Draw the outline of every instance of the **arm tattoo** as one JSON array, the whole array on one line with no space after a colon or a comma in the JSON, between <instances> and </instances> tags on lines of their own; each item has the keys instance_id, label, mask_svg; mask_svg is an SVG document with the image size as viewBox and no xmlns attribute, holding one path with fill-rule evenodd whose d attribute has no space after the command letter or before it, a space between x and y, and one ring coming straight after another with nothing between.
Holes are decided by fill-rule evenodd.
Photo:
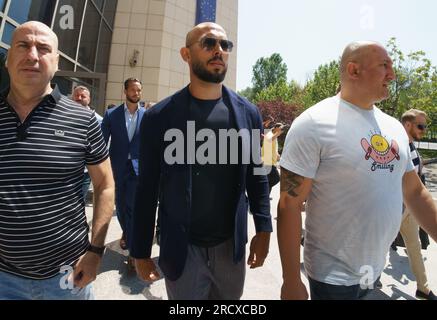
<instances>
[{"instance_id":1,"label":"arm tattoo","mask_svg":"<svg viewBox=\"0 0 437 320\"><path fill-rule=\"evenodd\" d=\"M296 174L281 167L280 192L287 192L290 196L295 197L297 197L296 189L300 187L303 181L303 177Z\"/></svg>"}]
</instances>

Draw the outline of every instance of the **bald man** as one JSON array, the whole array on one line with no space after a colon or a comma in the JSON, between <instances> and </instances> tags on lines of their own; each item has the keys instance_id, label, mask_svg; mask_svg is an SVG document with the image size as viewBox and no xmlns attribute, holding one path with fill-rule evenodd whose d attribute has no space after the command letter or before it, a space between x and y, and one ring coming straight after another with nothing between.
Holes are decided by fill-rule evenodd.
<instances>
[{"instance_id":1,"label":"bald man","mask_svg":"<svg viewBox=\"0 0 437 320\"><path fill-rule=\"evenodd\" d=\"M259 141L251 144L248 137L243 143L250 143L248 151L260 156L260 136L262 129L262 120L256 107L223 85L233 45L222 27L214 23L201 23L187 34L186 44L180 51L182 59L188 64L190 71L190 84L179 92L157 104L145 114L141 125L140 168L133 222L133 235L131 255L136 258L136 270L141 279L148 281L158 279L159 275L151 255L157 200L159 196L160 224L160 251L159 264L164 274L168 298L185 300L224 299L241 299L245 276L245 251L247 236L248 203L251 209L257 233L252 240L247 264L252 268L261 267L267 255L270 236L272 230L267 179L265 175L257 175L256 170L262 164L251 158L249 163L243 163L238 154L241 149L237 146L220 146L219 141L219 132L245 130L249 133L253 130ZM206 139L209 146L208 161L203 162L202 142ZM193 141L191 134L204 135L203 141ZM193 143L193 149L183 150L187 143ZM171 137L175 132L178 140L174 143ZM173 161L175 144L177 162ZM218 155L227 155L226 159L219 159Z\"/></svg>"},{"instance_id":2,"label":"bald man","mask_svg":"<svg viewBox=\"0 0 437 320\"><path fill-rule=\"evenodd\" d=\"M437 240L437 210L431 197L414 170L410 153L408 136L400 122L381 111L375 104L389 97L389 83L395 79L392 62L386 50L380 44L372 42L354 42L347 46L341 60L341 89L338 95L324 100L302 113L293 123L286 139L280 163L281 169L281 191L278 209L278 240L283 272L282 299L307 299L308 294L300 275L301 205L306 199L306 206L304 263L309 282L311 299L361 299L370 291L384 269L387 252L399 229L402 215L402 199L420 224L433 238Z\"/></svg>"},{"instance_id":3,"label":"bald man","mask_svg":"<svg viewBox=\"0 0 437 320\"><path fill-rule=\"evenodd\" d=\"M61 94L56 86L52 87L50 82L58 68L58 39L51 29L39 22L31 21L20 26L14 31L6 67L10 76L10 86L5 95L0 96L0 148L1 152L0 171L0 300L7 299L33 300L38 299L92 299L91 283L96 277L104 249L104 241L114 205L114 185L107 151L98 122L93 114ZM95 187L95 198L91 242L88 238L88 228L81 189L85 163Z\"/></svg>"}]
</instances>

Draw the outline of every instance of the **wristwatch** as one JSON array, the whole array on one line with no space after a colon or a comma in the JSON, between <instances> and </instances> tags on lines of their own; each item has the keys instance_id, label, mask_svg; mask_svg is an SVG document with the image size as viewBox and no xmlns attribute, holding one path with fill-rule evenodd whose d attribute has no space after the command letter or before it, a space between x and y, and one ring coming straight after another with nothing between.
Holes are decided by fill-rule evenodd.
<instances>
[{"instance_id":1,"label":"wristwatch","mask_svg":"<svg viewBox=\"0 0 437 320\"><path fill-rule=\"evenodd\" d=\"M88 248L87 247L87 251L89 251L95 253L100 256L103 256L105 250L105 246L101 247L94 246L90 244Z\"/></svg>"}]
</instances>

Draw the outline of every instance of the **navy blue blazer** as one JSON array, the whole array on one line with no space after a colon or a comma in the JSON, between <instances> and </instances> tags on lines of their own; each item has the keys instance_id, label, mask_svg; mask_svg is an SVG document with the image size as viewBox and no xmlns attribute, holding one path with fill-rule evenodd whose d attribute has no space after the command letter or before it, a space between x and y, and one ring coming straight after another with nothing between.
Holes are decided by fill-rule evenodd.
<instances>
[{"instance_id":1,"label":"navy blue blazer","mask_svg":"<svg viewBox=\"0 0 437 320\"><path fill-rule=\"evenodd\" d=\"M140 140L139 138L140 130L140 125L146 110L140 106L138 115L136 131L131 141L129 142L125 119L124 103L123 104L115 108L110 109L106 111L102 121L102 131L106 144L111 136L111 141L109 149L110 158L115 181L117 181L123 178L129 153L131 154L131 161L136 174L139 174L138 164Z\"/></svg>"},{"instance_id":2,"label":"navy blue blazer","mask_svg":"<svg viewBox=\"0 0 437 320\"><path fill-rule=\"evenodd\" d=\"M184 268L186 259L189 240L189 233L191 209L191 165L186 163L169 165L164 160L164 151L173 141L164 142L164 136L167 131L174 128L182 131L186 138L189 117L190 93L187 87L182 90L160 102L145 113L140 131L141 138L140 147L139 180L137 188L133 219L132 246L130 253L134 258L150 258L154 233L157 203L159 196L160 224L161 235L159 265L165 276L172 281L179 278ZM249 164L239 164L238 200L235 215L234 246L234 262L238 262L244 257L247 238L248 205L252 214L257 232L272 232L272 225L270 211L269 190L266 175L254 175L254 167L261 167L251 159ZM258 129L262 132L262 121L258 109L246 100L223 86L223 96L229 99L238 129ZM260 155L260 144L256 148L256 152Z\"/></svg>"}]
</instances>

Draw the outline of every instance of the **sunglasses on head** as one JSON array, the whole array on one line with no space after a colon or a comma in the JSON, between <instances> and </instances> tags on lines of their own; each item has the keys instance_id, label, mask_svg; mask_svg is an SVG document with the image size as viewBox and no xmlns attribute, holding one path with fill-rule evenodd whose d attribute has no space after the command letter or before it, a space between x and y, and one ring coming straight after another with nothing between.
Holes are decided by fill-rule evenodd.
<instances>
[{"instance_id":1,"label":"sunglasses on head","mask_svg":"<svg viewBox=\"0 0 437 320\"><path fill-rule=\"evenodd\" d=\"M223 51L227 52L231 52L233 48L233 42L229 40L212 38L213 37L205 37L200 40L195 42L196 44L196 42L200 43L201 48L205 50L210 51L214 50L216 47L218 42Z\"/></svg>"},{"instance_id":2,"label":"sunglasses on head","mask_svg":"<svg viewBox=\"0 0 437 320\"><path fill-rule=\"evenodd\" d=\"M422 131L423 131L427 129L427 125L425 124L416 124L417 128Z\"/></svg>"}]
</instances>

